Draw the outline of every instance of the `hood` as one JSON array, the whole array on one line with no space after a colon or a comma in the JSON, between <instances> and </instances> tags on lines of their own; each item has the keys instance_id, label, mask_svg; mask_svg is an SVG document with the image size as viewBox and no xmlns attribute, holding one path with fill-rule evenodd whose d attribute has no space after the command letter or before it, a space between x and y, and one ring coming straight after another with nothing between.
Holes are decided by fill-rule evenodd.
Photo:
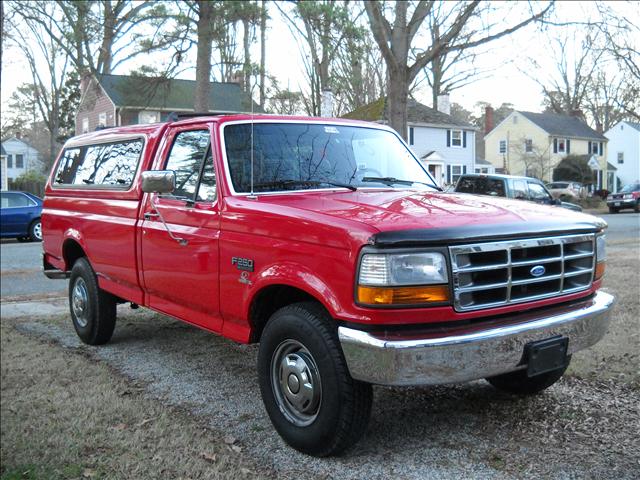
<instances>
[{"instance_id":1,"label":"hood","mask_svg":"<svg viewBox=\"0 0 640 480\"><path fill-rule=\"evenodd\" d=\"M399 244L444 240L467 239L471 237L493 238L513 235L530 236L545 234L601 230L607 224L599 218L562 208L539 205L531 202L466 194L399 190L359 190L352 192L310 192L299 195L285 195L272 197L269 202L358 223L371 227L379 232L373 239L374 243L384 242L390 238L400 238Z\"/></svg>"}]
</instances>

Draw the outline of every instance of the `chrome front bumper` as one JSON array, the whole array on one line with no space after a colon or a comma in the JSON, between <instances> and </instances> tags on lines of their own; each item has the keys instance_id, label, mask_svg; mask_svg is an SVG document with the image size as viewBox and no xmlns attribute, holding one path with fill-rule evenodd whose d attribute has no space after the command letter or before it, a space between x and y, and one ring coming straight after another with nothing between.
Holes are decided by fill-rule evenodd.
<instances>
[{"instance_id":1,"label":"chrome front bumper","mask_svg":"<svg viewBox=\"0 0 640 480\"><path fill-rule=\"evenodd\" d=\"M450 328L436 328L407 332L368 332L340 326L339 337L351 375L355 379L382 385L422 385L452 383L474 380L526 368L523 358L524 347L527 343L560 335L568 338L568 355L594 345L605 335L610 321L610 313L615 300L612 295L602 292L598 292L587 300L553 308L548 308L541 312L531 312L484 323Z\"/></svg>"}]
</instances>

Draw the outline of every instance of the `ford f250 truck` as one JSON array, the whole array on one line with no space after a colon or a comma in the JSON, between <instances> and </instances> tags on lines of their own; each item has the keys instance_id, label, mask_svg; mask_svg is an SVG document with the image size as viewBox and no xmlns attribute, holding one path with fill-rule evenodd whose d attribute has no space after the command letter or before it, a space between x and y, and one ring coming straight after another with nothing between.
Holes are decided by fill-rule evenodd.
<instances>
[{"instance_id":1,"label":"ford f250 truck","mask_svg":"<svg viewBox=\"0 0 640 480\"><path fill-rule=\"evenodd\" d=\"M117 303L132 302L242 343L259 342L258 381L265 407L278 433L291 446L315 457L337 454L355 443L366 430L372 403L372 385L429 385L485 379L496 388L517 394L533 394L550 386L562 376L573 354L598 342L606 332L614 297L599 290L605 268L605 222L589 215L513 200L442 192L400 137L386 126L361 122L274 116L214 115L157 124L114 128L72 138L64 145L48 180L42 216L44 273L51 278L68 278L71 321L82 342L95 346L109 341L115 328Z\"/></svg>"}]
</instances>

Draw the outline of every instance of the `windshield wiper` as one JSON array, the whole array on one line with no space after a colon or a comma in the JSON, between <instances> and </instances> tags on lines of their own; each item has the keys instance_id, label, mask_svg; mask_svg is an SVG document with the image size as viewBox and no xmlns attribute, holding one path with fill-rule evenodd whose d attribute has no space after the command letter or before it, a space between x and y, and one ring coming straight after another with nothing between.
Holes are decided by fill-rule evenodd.
<instances>
[{"instance_id":1,"label":"windshield wiper","mask_svg":"<svg viewBox=\"0 0 640 480\"><path fill-rule=\"evenodd\" d=\"M363 177L361 181L364 182L377 182L385 184L389 186L395 184L408 185L417 184L421 184L437 190L442 191L440 187L424 182L418 181L406 180L398 179L394 177Z\"/></svg>"},{"instance_id":2,"label":"windshield wiper","mask_svg":"<svg viewBox=\"0 0 640 480\"><path fill-rule=\"evenodd\" d=\"M329 185L348 189L355 192L358 188L353 185L325 180L298 180L290 179L288 180L282 180L270 182L265 182L254 184L254 188L267 187L284 187L294 185L307 185L312 186L325 185Z\"/></svg>"}]
</instances>

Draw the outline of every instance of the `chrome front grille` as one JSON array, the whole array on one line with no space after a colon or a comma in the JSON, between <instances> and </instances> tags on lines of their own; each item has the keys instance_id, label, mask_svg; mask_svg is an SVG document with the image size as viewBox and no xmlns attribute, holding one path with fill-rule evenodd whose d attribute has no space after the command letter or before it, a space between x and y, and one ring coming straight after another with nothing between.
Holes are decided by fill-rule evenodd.
<instances>
[{"instance_id":1,"label":"chrome front grille","mask_svg":"<svg viewBox=\"0 0 640 480\"><path fill-rule=\"evenodd\" d=\"M526 302L586 290L591 286L595 262L595 234L581 234L577 235L472 244L449 247L452 266L454 294L454 306L457 311L467 311Z\"/></svg>"}]
</instances>

